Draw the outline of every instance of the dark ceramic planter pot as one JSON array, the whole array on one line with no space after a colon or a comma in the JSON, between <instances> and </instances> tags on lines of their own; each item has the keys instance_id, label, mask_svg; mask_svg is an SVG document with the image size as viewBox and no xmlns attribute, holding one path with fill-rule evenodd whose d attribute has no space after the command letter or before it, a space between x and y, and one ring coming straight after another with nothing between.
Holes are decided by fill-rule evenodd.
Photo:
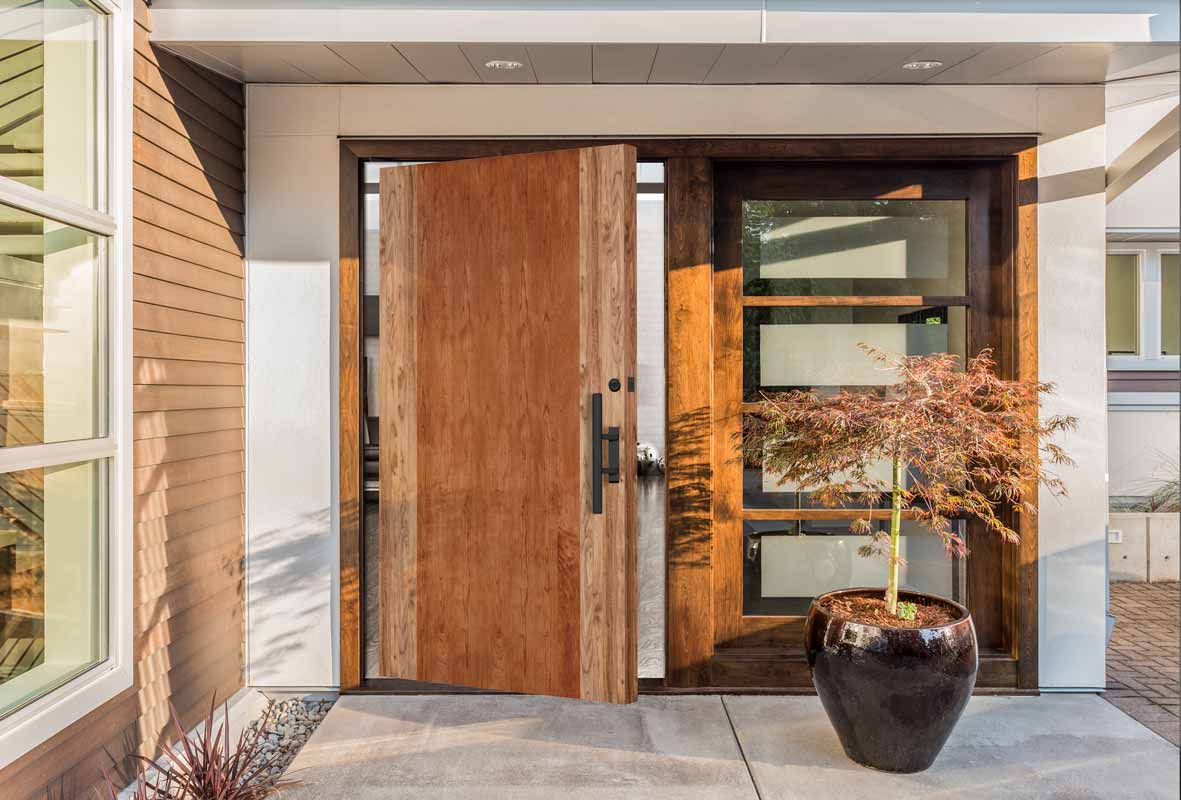
<instances>
[{"instance_id":1,"label":"dark ceramic planter pot","mask_svg":"<svg viewBox=\"0 0 1181 800\"><path fill-rule=\"evenodd\" d=\"M828 593L812 603L805 626L805 644L814 687L847 755L858 763L885 771L907 773L925 770L933 763L963 712L975 685L978 662L977 642L970 614L962 605L935 596L902 590L899 600L938 600L960 611L958 620L936 628L886 628L836 616L819 605L824 598L854 594L882 595L884 590L861 588Z\"/></svg>"}]
</instances>

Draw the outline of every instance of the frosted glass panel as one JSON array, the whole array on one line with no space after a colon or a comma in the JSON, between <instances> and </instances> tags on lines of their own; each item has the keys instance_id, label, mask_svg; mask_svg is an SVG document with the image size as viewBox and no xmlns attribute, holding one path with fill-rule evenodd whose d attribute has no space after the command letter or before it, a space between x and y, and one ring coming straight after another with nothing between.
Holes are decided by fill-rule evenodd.
<instances>
[{"instance_id":1,"label":"frosted glass panel","mask_svg":"<svg viewBox=\"0 0 1181 800\"><path fill-rule=\"evenodd\" d=\"M858 342L869 342L889 352L913 354L920 353L947 352L948 346L947 325L904 325L884 323L853 326L847 324L831 323L802 326L770 324L760 326L760 367L762 383L770 385L881 385L895 382L894 373L883 370L867 358L833 356L856 356Z\"/></svg>"},{"instance_id":2,"label":"frosted glass panel","mask_svg":"<svg viewBox=\"0 0 1181 800\"><path fill-rule=\"evenodd\" d=\"M858 556L857 550L867 537L849 533L849 521L803 521L798 522L746 522L744 534L744 613L748 615L803 615L814 597L829 591L847 588L884 586L886 581L885 561ZM917 523L904 520L900 548L905 562L899 576L904 588L936 594L965 602L965 561L948 559L942 541ZM960 534L964 534L962 522L956 522ZM888 521L875 523L884 530Z\"/></svg>"},{"instance_id":3,"label":"frosted glass panel","mask_svg":"<svg viewBox=\"0 0 1181 800\"><path fill-rule=\"evenodd\" d=\"M1106 326L1107 352L1111 354L1135 354L1138 350L1138 310L1139 272L1138 256L1134 254L1108 254L1106 258Z\"/></svg>"},{"instance_id":4,"label":"frosted glass panel","mask_svg":"<svg viewBox=\"0 0 1181 800\"><path fill-rule=\"evenodd\" d=\"M966 349L966 311L960 307L751 307L744 310L744 399L757 402L762 393L799 388L824 392L847 388L873 389L886 386L897 380L893 372L881 369L857 347L864 342L890 353L913 355L947 352L963 357Z\"/></svg>"},{"instance_id":5,"label":"frosted glass panel","mask_svg":"<svg viewBox=\"0 0 1181 800\"><path fill-rule=\"evenodd\" d=\"M749 295L881 295L906 294L961 295L966 292L966 200L875 200L804 200L782 201L750 200L743 202L743 256L745 291Z\"/></svg>"}]
</instances>

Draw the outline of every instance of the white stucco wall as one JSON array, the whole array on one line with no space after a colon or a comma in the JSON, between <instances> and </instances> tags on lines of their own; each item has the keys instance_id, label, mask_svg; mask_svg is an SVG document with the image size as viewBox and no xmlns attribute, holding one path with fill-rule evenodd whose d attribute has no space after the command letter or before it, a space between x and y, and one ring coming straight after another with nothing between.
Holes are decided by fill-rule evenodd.
<instances>
[{"instance_id":1,"label":"white stucco wall","mask_svg":"<svg viewBox=\"0 0 1181 800\"><path fill-rule=\"evenodd\" d=\"M252 86L248 90L248 426L248 657L251 681L268 686L335 686L338 552L335 525L336 465L330 450L336 436L337 136L408 137L458 136L719 135L979 135L1040 134L1041 201L1039 218L1040 376L1058 383L1061 391L1049 410L1078 415L1081 430L1067 443L1080 465L1064 475L1072 493L1069 501L1043 497L1040 527L1040 676L1044 688L1100 687L1104 681L1104 526L1106 515L1106 403L1102 320L1104 231L1104 93L1102 87L960 86Z\"/></svg>"},{"instance_id":2,"label":"white stucco wall","mask_svg":"<svg viewBox=\"0 0 1181 800\"><path fill-rule=\"evenodd\" d=\"M1157 482L1168 475L1168 470L1181 459L1181 410L1145 409L1111 407L1108 414L1109 468L1110 496L1141 496L1150 494Z\"/></svg>"}]
</instances>

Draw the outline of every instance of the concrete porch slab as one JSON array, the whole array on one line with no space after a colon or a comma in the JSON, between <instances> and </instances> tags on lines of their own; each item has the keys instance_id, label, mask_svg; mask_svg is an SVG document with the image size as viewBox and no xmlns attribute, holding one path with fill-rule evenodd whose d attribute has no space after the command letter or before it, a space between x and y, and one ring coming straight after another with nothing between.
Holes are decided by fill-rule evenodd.
<instances>
[{"instance_id":1,"label":"concrete porch slab","mask_svg":"<svg viewBox=\"0 0 1181 800\"><path fill-rule=\"evenodd\" d=\"M294 762L287 776L303 782L281 794L290 800L397 798L508 800L588 799L767 800L826 797L923 798L1178 798L1178 750L1096 695L1052 695L1017 698L975 697L933 769L905 777L863 769L846 759L816 698L759 696L644 696L633 706L610 706L547 698L472 695L464 696L348 696L341 698Z\"/></svg>"},{"instance_id":2,"label":"concrete porch slab","mask_svg":"<svg viewBox=\"0 0 1181 800\"><path fill-rule=\"evenodd\" d=\"M826 797L872 797L876 800L924 798L1068 798L1076 800L1124 798L1177 798L1179 794L1179 750L1094 694L1050 694L1037 697L974 697L941 754L929 771L910 775L889 774L861 768L845 756L817 697L726 697L725 704L763 800Z\"/></svg>"},{"instance_id":3,"label":"concrete porch slab","mask_svg":"<svg viewBox=\"0 0 1181 800\"><path fill-rule=\"evenodd\" d=\"M664 697L646 696L631 706L612 706L541 697L472 695L412 697L342 696L293 763L287 775L302 783L283 792L284 799L343 798L358 800L373 798L468 798L518 800L650 798L656 800L755 798L755 791L719 696Z\"/></svg>"}]
</instances>

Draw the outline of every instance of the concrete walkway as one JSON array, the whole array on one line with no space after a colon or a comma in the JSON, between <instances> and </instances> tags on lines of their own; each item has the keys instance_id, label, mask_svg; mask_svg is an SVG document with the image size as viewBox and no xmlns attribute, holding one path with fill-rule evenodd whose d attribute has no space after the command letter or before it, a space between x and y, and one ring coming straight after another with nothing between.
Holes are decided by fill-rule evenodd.
<instances>
[{"instance_id":1,"label":"concrete walkway","mask_svg":"<svg viewBox=\"0 0 1181 800\"><path fill-rule=\"evenodd\" d=\"M478 695L417 697L349 696L340 699L294 762L287 776L302 782L281 795L289 800L398 798L503 800L600 799L676 800L824 798L1052 798L1178 798L1178 749L1095 695L1054 695L1020 698L974 698L947 747L930 771L908 776L884 774L859 767L845 758L816 697L644 696L632 706L608 706L546 698Z\"/></svg>"}]
</instances>

